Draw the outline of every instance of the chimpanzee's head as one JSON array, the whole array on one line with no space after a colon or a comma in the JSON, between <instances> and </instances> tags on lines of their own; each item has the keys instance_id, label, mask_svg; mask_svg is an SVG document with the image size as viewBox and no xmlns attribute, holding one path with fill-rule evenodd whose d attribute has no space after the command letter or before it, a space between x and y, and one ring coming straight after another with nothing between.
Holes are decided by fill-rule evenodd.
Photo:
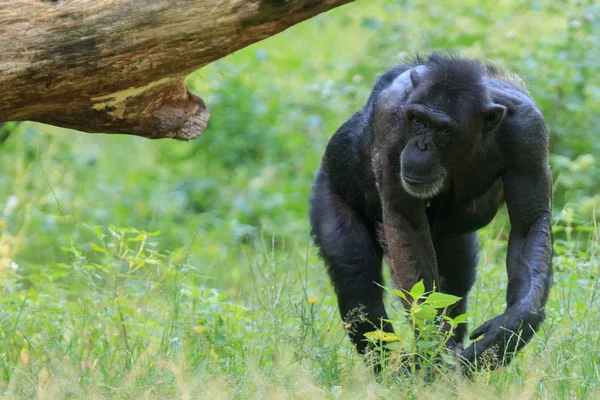
<instances>
[{"instance_id":1,"label":"chimpanzee's head","mask_svg":"<svg viewBox=\"0 0 600 400\"><path fill-rule=\"evenodd\" d=\"M467 162L480 143L482 135L495 129L503 119L506 107L491 102L484 80L484 69L479 63L469 60L450 58L435 55L429 58L424 71L411 70L410 74L413 90L403 107L407 143L401 154L401 179L403 187L410 195L424 199L433 197L439 193L457 165Z\"/></svg>"}]
</instances>

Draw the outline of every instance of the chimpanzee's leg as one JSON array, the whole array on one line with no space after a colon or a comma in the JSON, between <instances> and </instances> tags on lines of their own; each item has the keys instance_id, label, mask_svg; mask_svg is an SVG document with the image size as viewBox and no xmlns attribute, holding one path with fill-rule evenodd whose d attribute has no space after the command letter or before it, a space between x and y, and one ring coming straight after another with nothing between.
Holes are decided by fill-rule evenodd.
<instances>
[{"instance_id":1,"label":"chimpanzee's leg","mask_svg":"<svg viewBox=\"0 0 600 400\"><path fill-rule=\"evenodd\" d=\"M466 312L467 304L467 296L475 280L478 257L478 246L477 233L473 232L442 241L435 245L436 253L438 264L438 269L442 287L437 289L440 291L462 297L462 300L453 306L448 311L449 317L455 317ZM462 343L467 329L466 324L460 324L454 333L453 338L457 344Z\"/></svg>"},{"instance_id":2,"label":"chimpanzee's leg","mask_svg":"<svg viewBox=\"0 0 600 400\"><path fill-rule=\"evenodd\" d=\"M328 269L329 274L337 295L339 309L343 320L350 324L350 338L360 353L365 353L368 348L364 333L380 329L393 333L391 324L382 322L381 319L388 319L383 302L383 288L377 285L382 285L382 251L377 239L375 227L370 228L364 221L360 214L341 197L331 190L329 179L321 168L317 173L310 202L310 218L313 236ZM362 313L367 318L360 321L356 319L357 311Z\"/></svg>"}]
</instances>

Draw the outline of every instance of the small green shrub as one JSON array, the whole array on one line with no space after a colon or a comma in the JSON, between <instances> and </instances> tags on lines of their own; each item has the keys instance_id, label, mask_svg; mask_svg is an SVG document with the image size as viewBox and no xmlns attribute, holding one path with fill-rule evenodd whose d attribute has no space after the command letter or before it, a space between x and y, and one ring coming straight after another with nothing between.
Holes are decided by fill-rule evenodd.
<instances>
[{"instance_id":1,"label":"small green shrub","mask_svg":"<svg viewBox=\"0 0 600 400\"><path fill-rule=\"evenodd\" d=\"M394 370L415 371L422 367L439 372L447 372L450 367L456 365L456 361L451 349L447 345L452 336L453 329L467 320L467 314L462 314L453 318L447 315L447 309L462 299L453 295L434 291L426 293L423 281L419 281L407 292L394 289L390 291L405 303L410 305L402 313L412 329L408 337L404 337L378 329L365 335L370 342L376 347L376 351L381 351L384 345L386 349L393 350L388 359L389 366ZM395 325L405 325L400 321L389 321Z\"/></svg>"}]
</instances>

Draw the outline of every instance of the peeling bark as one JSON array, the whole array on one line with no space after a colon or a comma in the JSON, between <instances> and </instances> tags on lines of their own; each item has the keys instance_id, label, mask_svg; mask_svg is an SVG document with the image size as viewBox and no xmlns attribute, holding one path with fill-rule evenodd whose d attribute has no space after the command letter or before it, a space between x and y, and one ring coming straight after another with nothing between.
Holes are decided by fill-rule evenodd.
<instances>
[{"instance_id":1,"label":"peeling bark","mask_svg":"<svg viewBox=\"0 0 600 400\"><path fill-rule=\"evenodd\" d=\"M199 136L206 127L210 114L203 101L189 92L183 80L192 71L248 45L273 35L299 22L352 0L156 0L152 1L140 0L0 0L0 121L32 120L88 132L132 134L149 138L171 138L189 140Z\"/></svg>"}]
</instances>

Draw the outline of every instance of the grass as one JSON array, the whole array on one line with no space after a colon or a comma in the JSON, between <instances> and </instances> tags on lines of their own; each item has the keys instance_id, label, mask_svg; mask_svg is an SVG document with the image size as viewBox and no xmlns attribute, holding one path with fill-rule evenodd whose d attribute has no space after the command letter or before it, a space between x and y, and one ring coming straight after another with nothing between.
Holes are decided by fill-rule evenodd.
<instances>
[{"instance_id":1,"label":"grass","mask_svg":"<svg viewBox=\"0 0 600 400\"><path fill-rule=\"evenodd\" d=\"M152 142L138 138L83 134L31 123L21 124L0 147L0 393L7 398L467 398L599 398L600 392L599 236L597 183L600 179L599 150L600 53L595 41L600 35L600 10L594 2L510 1L442 2L359 1L325 14L213 64L189 77L189 85L207 101L213 116L207 131L192 143ZM375 76L394 64L399 53L452 49L471 56L491 58L522 74L547 117L551 137L554 186L555 280L547 309L548 318L535 340L507 368L481 374L469 382L450 372L429 383L420 376L398 379L388 370L378 383L352 349L337 311L336 300L308 234L306 209L311 180L330 134L365 102ZM502 312L506 286L505 255L509 225L504 211L480 235L480 273L470 297L469 329ZM405 341L410 330L402 318L398 303L387 296L398 333Z\"/></svg>"},{"instance_id":2,"label":"grass","mask_svg":"<svg viewBox=\"0 0 600 400\"><path fill-rule=\"evenodd\" d=\"M169 254L156 251L160 236L131 229L85 227L93 238L87 251L77 245L63 250L70 255L71 263L56 265L33 282L24 280L19 267L4 275L2 307L3 393L10 398L115 398L205 398L212 395L221 398L299 398L376 397L426 398L442 395L446 398L533 398L597 398L600 378L600 318L597 312L600 239L596 229L584 251L571 247L556 251L556 280L548 306L548 318L540 333L509 367L493 372L483 372L469 382L450 372L427 384L420 375L410 378L398 378L390 371L385 371L383 382L377 382L351 349L338 316L332 291L319 277L324 272L307 245L286 252L276 248L272 241L265 241L263 251L246 250L249 279L236 296L210 287L208 282L191 263L189 249ZM482 234L485 264L471 298L470 323L472 327L495 315L501 308L505 282L502 264L506 242L501 238L507 231L496 223ZM404 338L410 330L405 324L396 332ZM79 287L73 291L69 282L77 282Z\"/></svg>"}]
</instances>

